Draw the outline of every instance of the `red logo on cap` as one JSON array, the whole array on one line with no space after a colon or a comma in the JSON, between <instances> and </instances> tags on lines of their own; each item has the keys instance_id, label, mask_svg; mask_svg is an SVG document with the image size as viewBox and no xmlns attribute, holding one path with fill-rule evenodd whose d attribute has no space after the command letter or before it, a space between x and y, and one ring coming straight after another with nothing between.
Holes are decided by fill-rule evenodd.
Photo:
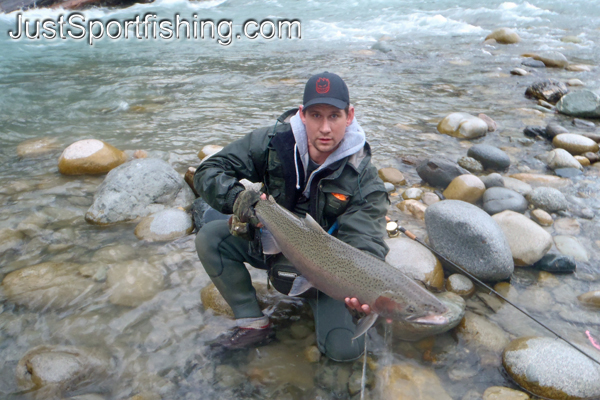
<instances>
[{"instance_id":1,"label":"red logo on cap","mask_svg":"<svg viewBox=\"0 0 600 400\"><path fill-rule=\"evenodd\" d=\"M330 89L330 83L329 79L325 78L319 78L316 83L316 89L317 93L322 94L328 93Z\"/></svg>"}]
</instances>

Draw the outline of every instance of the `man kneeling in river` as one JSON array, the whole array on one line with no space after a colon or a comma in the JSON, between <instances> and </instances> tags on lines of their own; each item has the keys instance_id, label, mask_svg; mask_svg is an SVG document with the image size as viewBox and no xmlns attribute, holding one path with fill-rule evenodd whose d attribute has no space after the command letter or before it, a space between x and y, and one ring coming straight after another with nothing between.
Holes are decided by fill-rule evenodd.
<instances>
[{"instance_id":1,"label":"man kneeling in river","mask_svg":"<svg viewBox=\"0 0 600 400\"><path fill-rule=\"evenodd\" d=\"M230 221L220 220L209 222L197 234L196 247L200 260L215 285L234 312L237 327L214 341L210 346L228 349L234 349L265 344L273 340L275 335L269 320L261 311L245 262L268 271L270 281L277 290L285 294L289 292L297 272L283 255L266 256L262 253L253 206L260 200L257 192L246 190L239 180L245 178L253 182L264 182L264 192L274 197L277 203L303 218L308 213L327 231L337 224L337 230L332 233L339 239L383 260L389 251L383 239L385 231L385 216L389 202L386 190L370 160L371 156L364 132L354 117L354 108L350 103L348 88L339 75L326 72L310 77L305 87L303 105L280 116L274 126L258 129L230 144L201 164L194 176L195 188L209 205L225 214L234 214ZM314 291L307 298L314 314L318 349L329 358L338 361L351 361L361 356L364 345L364 336L354 341L355 324L349 310L369 312L369 307L350 297L344 302L333 299L321 292Z\"/></svg>"}]
</instances>

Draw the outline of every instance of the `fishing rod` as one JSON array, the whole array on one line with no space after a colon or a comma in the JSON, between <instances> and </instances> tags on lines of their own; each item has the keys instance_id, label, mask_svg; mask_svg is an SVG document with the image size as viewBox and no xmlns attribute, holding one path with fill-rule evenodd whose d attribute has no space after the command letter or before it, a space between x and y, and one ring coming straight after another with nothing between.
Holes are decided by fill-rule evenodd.
<instances>
[{"instance_id":1,"label":"fishing rod","mask_svg":"<svg viewBox=\"0 0 600 400\"><path fill-rule=\"evenodd\" d=\"M590 359L600 366L600 362L565 338L560 335L524 310L509 300L498 292L464 269L464 268L449 260L405 228L400 225L396 228L409 238L417 242L428 249L439 258L448 266L450 266L453 272L462 274L474 281L482 287L494 294L543 327L550 332Z\"/></svg>"}]
</instances>

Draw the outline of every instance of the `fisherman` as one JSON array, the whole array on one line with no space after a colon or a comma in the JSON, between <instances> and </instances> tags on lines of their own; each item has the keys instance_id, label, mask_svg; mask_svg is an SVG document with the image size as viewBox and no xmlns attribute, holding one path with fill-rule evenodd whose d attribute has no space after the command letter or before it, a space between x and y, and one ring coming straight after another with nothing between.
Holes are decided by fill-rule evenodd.
<instances>
[{"instance_id":1,"label":"fisherman","mask_svg":"<svg viewBox=\"0 0 600 400\"><path fill-rule=\"evenodd\" d=\"M199 166L194 177L194 187L208 204L224 214L234 214L229 220L215 220L202 227L196 238L196 248L201 262L216 287L233 310L237 327L215 340L210 346L225 349L235 349L266 344L275 338L274 330L267 316L261 312L245 261L256 268L266 269L272 284L280 292L288 294L298 273L282 254L267 256L263 254L257 227L259 223L252 209L259 199L258 192L247 189L238 181L244 178L252 182L263 182L263 192L274 197L278 203L300 217L310 214L327 232L337 225L334 235L339 239L380 259L385 259L388 249L383 239L385 231L385 217L389 203L388 195L375 167L371 163L370 149L363 130L356 121L345 82L336 74L325 72L310 77L305 87L302 105L281 115L273 126L255 130L213 155ZM313 311L318 349L334 361L351 361L361 356L364 346L364 336L353 341L356 324L353 315L358 311L369 312L368 305L362 305L354 298L343 301L335 300L315 289L307 299Z\"/></svg>"}]
</instances>

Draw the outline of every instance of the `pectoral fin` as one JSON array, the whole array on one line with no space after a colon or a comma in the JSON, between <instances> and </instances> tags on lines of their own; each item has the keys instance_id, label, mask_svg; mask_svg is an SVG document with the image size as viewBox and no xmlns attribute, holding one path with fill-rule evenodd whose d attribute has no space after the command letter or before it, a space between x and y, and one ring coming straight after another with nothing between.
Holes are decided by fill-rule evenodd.
<instances>
[{"instance_id":1,"label":"pectoral fin","mask_svg":"<svg viewBox=\"0 0 600 400\"><path fill-rule=\"evenodd\" d=\"M268 229L262 227L261 232L261 240L263 251L263 253L269 255L281 253L281 251L274 237Z\"/></svg>"},{"instance_id":2,"label":"pectoral fin","mask_svg":"<svg viewBox=\"0 0 600 400\"><path fill-rule=\"evenodd\" d=\"M300 295L313 288L312 284L305 278L302 276L297 276L294 281L291 289L289 293L288 292L288 296L296 296Z\"/></svg>"},{"instance_id":3,"label":"pectoral fin","mask_svg":"<svg viewBox=\"0 0 600 400\"><path fill-rule=\"evenodd\" d=\"M366 333L370 327L374 324L377 319L379 315L376 313L372 313L360 319L358 324L356 327L355 334L352 340L354 340Z\"/></svg>"}]
</instances>

